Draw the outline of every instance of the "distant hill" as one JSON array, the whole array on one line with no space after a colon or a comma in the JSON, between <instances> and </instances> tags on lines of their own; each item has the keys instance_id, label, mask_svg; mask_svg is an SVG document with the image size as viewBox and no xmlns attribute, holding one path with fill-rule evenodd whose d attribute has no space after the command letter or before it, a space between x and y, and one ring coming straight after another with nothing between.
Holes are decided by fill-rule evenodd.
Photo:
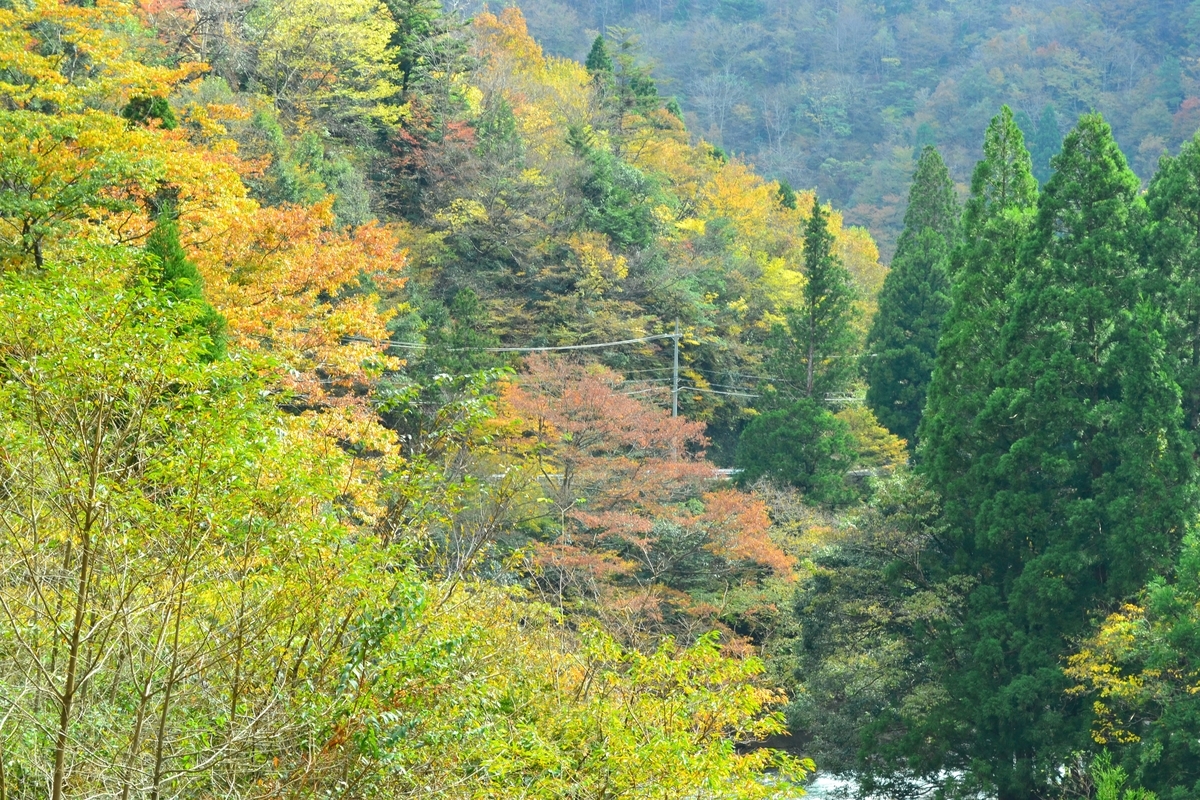
<instances>
[{"instance_id":1,"label":"distant hill","mask_svg":"<svg viewBox=\"0 0 1200 800\"><path fill-rule=\"evenodd\" d=\"M549 52L582 58L597 32L638 37L664 92L678 96L693 134L747 158L767 174L817 191L848 211L848 221L869 226L889 258L899 228L915 151L923 144L937 144L958 182L967 182L987 122L1003 102L1015 108L1043 172L1061 137L1084 111L1103 112L1137 174L1147 180L1164 150L1174 152L1200 125L1200 3L1176 0L1149 3L1138 0L1014 0L886 0L519 0L532 32ZM1057 123L1038 127L1043 118Z\"/></svg>"}]
</instances>

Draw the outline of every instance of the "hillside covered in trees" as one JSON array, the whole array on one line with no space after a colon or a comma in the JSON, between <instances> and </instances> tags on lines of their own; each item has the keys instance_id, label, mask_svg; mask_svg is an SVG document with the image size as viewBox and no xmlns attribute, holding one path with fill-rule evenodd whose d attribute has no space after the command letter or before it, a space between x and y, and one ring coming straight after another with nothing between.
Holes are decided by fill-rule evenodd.
<instances>
[{"instance_id":1,"label":"hillside covered in trees","mask_svg":"<svg viewBox=\"0 0 1200 800\"><path fill-rule=\"evenodd\" d=\"M844 192L812 171L769 180L670 90L627 30L587 36L574 60L546 54L516 7L463 15L420 0L0 0L0 798L792 798L819 772L850 776L864 797L1191 798L1200 790L1198 594L1200 140L1175 111L1177 155L1135 173L1102 112L1113 97L1149 98L1141 83L1077 98L1051 144L997 93L946 106L963 142L919 133L928 105L895 116L895 155L889 268ZM1025 12L979 17L968 3L817 9L821 26L857 12L927 31L935 18L978 35L920 75L926 103ZM1102 5L1148 53L1160 38L1179 50L1179 92L1190 92L1177 10ZM707 17L661 6L644 43ZM567 6L527 10L558 50L547 12L572 25ZM768 7L719 8L751 26ZM1042 31L1059 8L1049 4L1021 30ZM804 131L789 146L828 159ZM917 69L888 54L879 69ZM1071 35L1096 33L1086 13Z\"/></svg>"},{"instance_id":2,"label":"hillside covered in trees","mask_svg":"<svg viewBox=\"0 0 1200 800\"><path fill-rule=\"evenodd\" d=\"M877 236L889 261L901 228L907 181L924 145L935 144L943 154L957 183L966 188L987 123L1002 103L1013 107L1033 156L1036 177L1045 182L1062 137L1084 112L1103 112L1137 175L1148 182L1163 151L1176 152L1200 124L1200 6L1190 0L1068 0L993 2L986 0L804 0L795 3L770 0L520 0L533 32L551 52L582 58L598 30L639 41L666 93L677 97L691 127L708 140L757 164L767 175L818 190Z\"/></svg>"}]
</instances>

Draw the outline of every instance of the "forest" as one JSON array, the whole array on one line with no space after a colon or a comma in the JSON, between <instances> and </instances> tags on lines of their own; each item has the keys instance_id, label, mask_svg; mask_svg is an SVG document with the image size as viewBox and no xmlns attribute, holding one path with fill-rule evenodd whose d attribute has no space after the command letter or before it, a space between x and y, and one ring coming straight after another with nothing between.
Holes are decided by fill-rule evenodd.
<instances>
[{"instance_id":1,"label":"forest","mask_svg":"<svg viewBox=\"0 0 1200 800\"><path fill-rule=\"evenodd\" d=\"M798 798L835 775L860 798L1182 800L1200 795L1200 116L1191 124L1190 5L937 3L650 6L451 8L432 0L0 0L0 800L128 798ZM708 117L698 83L676 90L689 40L772 31L756 57L785 71L733 86L748 104L821 83L858 86L830 130L799 127L758 151L765 118L730 107L725 129ZM1122 58L1099 70L1095 39L1107 30ZM1147 103L1162 112L1145 131L1134 123Z\"/></svg>"},{"instance_id":2,"label":"forest","mask_svg":"<svg viewBox=\"0 0 1200 800\"><path fill-rule=\"evenodd\" d=\"M1034 160L1035 175L1044 183L1062 138L1083 112L1103 112L1137 175L1148 182L1163 151L1176 152L1200 124L1200 5L1190 0L1009 0L592 0L520 0L533 33L552 54L583 58L597 30L640 42L667 94L677 96L690 126L709 141L758 165L766 175L818 190L845 211L850 222L871 227L889 261L902 227L908 180L925 144L937 145L961 189L966 191L987 123L1003 103L1012 106Z\"/></svg>"}]
</instances>

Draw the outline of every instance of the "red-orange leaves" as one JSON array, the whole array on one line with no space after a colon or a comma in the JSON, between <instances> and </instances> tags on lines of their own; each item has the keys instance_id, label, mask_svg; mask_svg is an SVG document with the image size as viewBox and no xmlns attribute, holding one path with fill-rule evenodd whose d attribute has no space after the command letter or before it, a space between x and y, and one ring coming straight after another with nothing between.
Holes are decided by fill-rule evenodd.
<instances>
[{"instance_id":1,"label":"red-orange leaves","mask_svg":"<svg viewBox=\"0 0 1200 800\"><path fill-rule=\"evenodd\" d=\"M696 519L696 524L708 533L710 542L706 547L714 553L728 559L752 563L784 575L790 574L795 561L768 536L771 523L765 504L756 497L737 490L724 489L704 494L702 498L704 510Z\"/></svg>"},{"instance_id":2,"label":"red-orange leaves","mask_svg":"<svg viewBox=\"0 0 1200 800\"><path fill-rule=\"evenodd\" d=\"M504 399L526 423L527 431L537 437L546 466L544 471L554 499L562 509L573 509L584 499L589 513L598 514L617 511L654 511L661 503L688 499L712 474L712 468L701 460L699 448L704 444L703 424L675 417L650 403L622 394L622 377L598 365L585 366L541 357L530 358L526 372L505 390Z\"/></svg>"},{"instance_id":3,"label":"red-orange leaves","mask_svg":"<svg viewBox=\"0 0 1200 800\"><path fill-rule=\"evenodd\" d=\"M711 619L716 614L714 605L697 602L692 594L757 578L768 572L789 574L793 562L769 537L770 522L764 505L752 496L719 484L714 467L703 459L703 424L671 416L669 411L637 396L627 396L630 386L618 375L602 367L536 356L503 394L504 411L513 418L506 429L522 441L521 450L537 460L545 498L553 509L559 536L533 550L546 587L564 602L583 602L606 616L619 611L620 620L609 620L628 630L679 622L681 615Z\"/></svg>"}]
</instances>

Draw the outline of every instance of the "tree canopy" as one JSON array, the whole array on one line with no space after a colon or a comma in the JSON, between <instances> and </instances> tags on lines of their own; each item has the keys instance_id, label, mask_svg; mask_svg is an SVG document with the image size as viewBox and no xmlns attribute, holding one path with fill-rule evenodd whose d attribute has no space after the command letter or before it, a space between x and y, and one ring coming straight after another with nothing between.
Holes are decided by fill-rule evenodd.
<instances>
[{"instance_id":1,"label":"tree canopy","mask_svg":"<svg viewBox=\"0 0 1200 800\"><path fill-rule=\"evenodd\" d=\"M864 360L868 388L865 400L885 427L915 446L917 430L924 408L942 323L949 306L949 256L958 239L959 208L948 170L934 147L925 148L914 175L905 220L893 264L880 293L879 308L868 335Z\"/></svg>"}]
</instances>

